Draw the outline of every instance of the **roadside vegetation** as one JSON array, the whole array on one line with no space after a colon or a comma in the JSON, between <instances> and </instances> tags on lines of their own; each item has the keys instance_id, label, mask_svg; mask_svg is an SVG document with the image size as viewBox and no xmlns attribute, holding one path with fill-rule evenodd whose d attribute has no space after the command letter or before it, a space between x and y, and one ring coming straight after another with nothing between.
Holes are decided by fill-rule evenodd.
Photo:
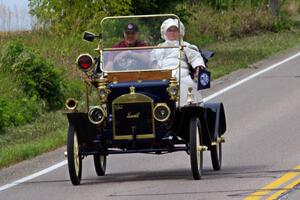
<instances>
[{"instance_id":1,"label":"roadside vegetation","mask_svg":"<svg viewBox=\"0 0 300 200\"><path fill-rule=\"evenodd\" d=\"M93 50L98 44L86 42L81 39L83 30L99 33L99 22L103 16L112 15L166 13L174 13L180 16L186 27L186 35L185 40L198 46L202 49L208 49L215 52L215 57L208 63L214 79L218 78L238 69L247 67L260 60L298 45L300 41L299 13L300 9L300 0L282 0L280 18L273 16L266 5L267 1L245 0L237 1L225 0L193 1L186 2L169 0L155 0L150 2L145 0L136 0L108 1L104 0L94 1L79 1L72 3L66 0L58 1L51 1L47 4L39 3L44 1L36 0L30 0L31 13L37 17L37 23L33 31L15 32L0 32L0 44L3 48L0 53L0 168L27 159L65 144L67 123L67 119L62 113L65 101L67 97L81 98L83 87L79 74L74 63L77 56L81 53L87 52L96 56Z\"/></svg>"}]
</instances>

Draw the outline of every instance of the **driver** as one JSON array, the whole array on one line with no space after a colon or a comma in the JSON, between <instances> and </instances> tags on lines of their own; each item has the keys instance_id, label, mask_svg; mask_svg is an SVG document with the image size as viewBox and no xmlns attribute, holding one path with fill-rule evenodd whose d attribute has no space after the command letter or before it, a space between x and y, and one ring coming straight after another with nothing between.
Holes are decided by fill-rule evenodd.
<instances>
[{"instance_id":1,"label":"driver","mask_svg":"<svg viewBox=\"0 0 300 200\"><path fill-rule=\"evenodd\" d=\"M139 40L138 39L139 33L139 29L137 25L133 23L129 23L125 25L123 35L124 35L124 39L116 44L113 45L112 48L118 48L135 47L140 47L147 46L145 43Z\"/></svg>"},{"instance_id":2,"label":"driver","mask_svg":"<svg viewBox=\"0 0 300 200\"><path fill-rule=\"evenodd\" d=\"M121 51L117 51L110 56L107 66L108 69L122 70L129 69L137 69L139 65L145 65L147 61L148 63L148 59L147 55L145 55L144 51L135 51L135 52L128 50L119 50ZM133 23L129 23L125 25L123 34L125 38L121 41L113 45L112 48L119 48L138 47L142 47L147 46L147 44L138 39L139 35L139 29L137 25Z\"/></svg>"}]
</instances>

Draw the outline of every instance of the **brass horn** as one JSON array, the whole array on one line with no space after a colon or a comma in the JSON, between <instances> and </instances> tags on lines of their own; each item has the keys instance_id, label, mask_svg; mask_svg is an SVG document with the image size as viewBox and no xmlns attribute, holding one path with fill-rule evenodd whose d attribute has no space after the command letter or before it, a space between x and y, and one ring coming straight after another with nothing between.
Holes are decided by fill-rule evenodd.
<instances>
[{"instance_id":1,"label":"brass horn","mask_svg":"<svg viewBox=\"0 0 300 200\"><path fill-rule=\"evenodd\" d=\"M71 98L67 99L67 100L65 105L67 109L71 111L75 111L78 105L78 101L72 98Z\"/></svg>"}]
</instances>

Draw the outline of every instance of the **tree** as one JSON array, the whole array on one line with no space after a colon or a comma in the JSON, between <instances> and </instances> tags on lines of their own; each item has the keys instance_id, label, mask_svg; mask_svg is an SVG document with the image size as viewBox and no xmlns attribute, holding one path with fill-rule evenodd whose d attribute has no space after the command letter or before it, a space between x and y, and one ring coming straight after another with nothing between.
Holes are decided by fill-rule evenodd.
<instances>
[{"instance_id":1,"label":"tree","mask_svg":"<svg viewBox=\"0 0 300 200\"><path fill-rule=\"evenodd\" d=\"M124 0L120 1L114 0L87 0L83 1L77 0L29 0L30 14L36 16L37 20L38 26L44 28L50 28L57 32L67 32L71 30L74 31L81 31L87 27L91 24L96 22L100 20L105 16L110 15L119 15L130 14L131 0Z\"/></svg>"},{"instance_id":2,"label":"tree","mask_svg":"<svg viewBox=\"0 0 300 200\"><path fill-rule=\"evenodd\" d=\"M99 31L99 21L106 16L127 15L132 14L136 15L149 14L170 13L174 12L180 15L184 21L184 16L188 14L188 10L177 6L180 1L183 5L185 1L179 0L104 0L29 0L30 14L37 17L38 27L47 28L54 31L56 33L61 33L63 34L72 30L74 32L79 32L86 29Z\"/></svg>"},{"instance_id":3,"label":"tree","mask_svg":"<svg viewBox=\"0 0 300 200\"><path fill-rule=\"evenodd\" d=\"M174 9L179 2L183 2L179 0L150 0L152 1L146 0L132 0L131 3L132 5L131 10L132 14L138 15L143 14L160 14L165 13L172 10L176 10Z\"/></svg>"},{"instance_id":4,"label":"tree","mask_svg":"<svg viewBox=\"0 0 300 200\"><path fill-rule=\"evenodd\" d=\"M274 16L277 16L275 17L279 18L280 9L280 5L279 0L269 0L269 6Z\"/></svg>"}]
</instances>

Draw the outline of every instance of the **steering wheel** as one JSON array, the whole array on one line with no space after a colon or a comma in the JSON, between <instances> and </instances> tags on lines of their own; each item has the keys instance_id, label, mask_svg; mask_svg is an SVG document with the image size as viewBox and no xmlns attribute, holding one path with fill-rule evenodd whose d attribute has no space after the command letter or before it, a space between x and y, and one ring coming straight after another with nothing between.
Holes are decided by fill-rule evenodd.
<instances>
[{"instance_id":1,"label":"steering wheel","mask_svg":"<svg viewBox=\"0 0 300 200\"><path fill-rule=\"evenodd\" d=\"M132 53L131 51L128 51L120 53L115 57L113 64L114 71L115 70L122 71L131 70L135 70L142 69L143 66L146 66L146 61L144 61L143 56L138 53Z\"/></svg>"}]
</instances>

